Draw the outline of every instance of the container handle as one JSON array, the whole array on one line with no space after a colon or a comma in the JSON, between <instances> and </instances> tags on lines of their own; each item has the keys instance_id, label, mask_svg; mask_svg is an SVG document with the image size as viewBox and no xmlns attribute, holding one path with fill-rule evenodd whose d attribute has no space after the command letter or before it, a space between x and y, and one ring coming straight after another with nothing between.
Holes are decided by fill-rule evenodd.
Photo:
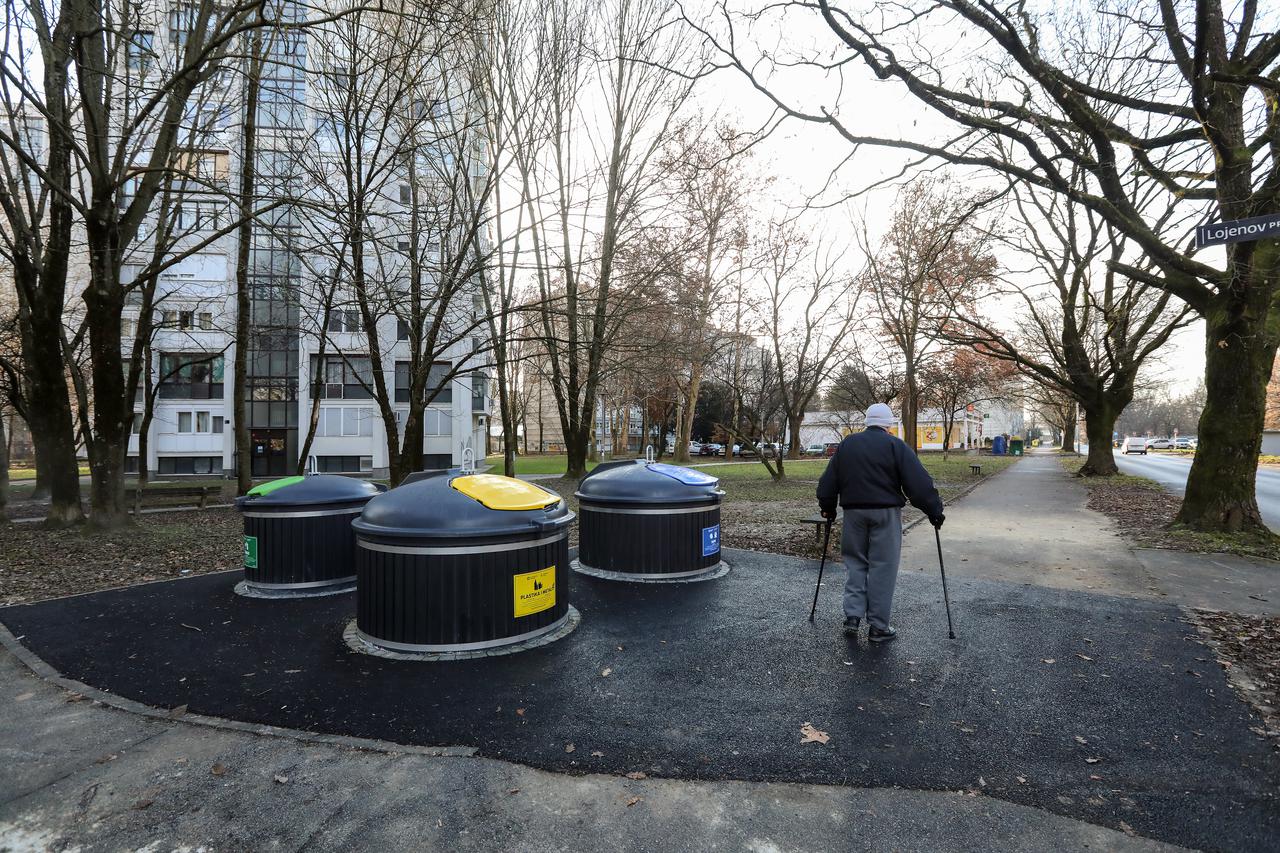
<instances>
[{"instance_id":1,"label":"container handle","mask_svg":"<svg viewBox=\"0 0 1280 853\"><path fill-rule=\"evenodd\" d=\"M461 473L465 475L475 473L475 467L474 450L470 447L465 447L462 452Z\"/></svg>"},{"instance_id":2,"label":"container handle","mask_svg":"<svg viewBox=\"0 0 1280 853\"><path fill-rule=\"evenodd\" d=\"M653 445L646 445L645 459L646 463L651 463L655 461L655 449Z\"/></svg>"},{"instance_id":3,"label":"container handle","mask_svg":"<svg viewBox=\"0 0 1280 853\"><path fill-rule=\"evenodd\" d=\"M554 519L534 519L533 524L538 530L543 532L558 529L569 524L575 517L571 514Z\"/></svg>"}]
</instances>

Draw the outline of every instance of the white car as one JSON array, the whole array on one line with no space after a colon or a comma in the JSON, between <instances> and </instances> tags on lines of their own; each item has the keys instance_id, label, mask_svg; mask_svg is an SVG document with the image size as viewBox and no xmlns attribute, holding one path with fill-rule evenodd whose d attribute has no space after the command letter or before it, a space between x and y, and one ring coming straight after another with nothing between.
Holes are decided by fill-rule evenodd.
<instances>
[{"instance_id":1,"label":"white car","mask_svg":"<svg viewBox=\"0 0 1280 853\"><path fill-rule=\"evenodd\" d=\"M1194 437L1179 437L1175 442L1175 448L1182 450L1195 450L1198 446L1198 440Z\"/></svg>"},{"instance_id":2,"label":"white car","mask_svg":"<svg viewBox=\"0 0 1280 853\"><path fill-rule=\"evenodd\" d=\"M816 444L810 444L804 448L803 455L808 456L823 456L825 453L825 445L820 443Z\"/></svg>"},{"instance_id":3,"label":"white car","mask_svg":"<svg viewBox=\"0 0 1280 853\"><path fill-rule=\"evenodd\" d=\"M1168 438L1157 438L1149 441L1147 444L1148 449L1165 450L1174 449L1174 442Z\"/></svg>"},{"instance_id":4,"label":"white car","mask_svg":"<svg viewBox=\"0 0 1280 853\"><path fill-rule=\"evenodd\" d=\"M1143 455L1147 454L1148 443L1146 437L1136 436L1126 437L1123 446L1123 454L1127 455L1131 453L1135 453Z\"/></svg>"}]
</instances>

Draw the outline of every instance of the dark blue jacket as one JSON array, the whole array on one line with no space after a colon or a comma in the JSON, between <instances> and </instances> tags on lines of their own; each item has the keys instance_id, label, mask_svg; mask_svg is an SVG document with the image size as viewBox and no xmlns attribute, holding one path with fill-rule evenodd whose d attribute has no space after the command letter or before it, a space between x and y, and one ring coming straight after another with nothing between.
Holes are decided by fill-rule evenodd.
<instances>
[{"instance_id":1,"label":"dark blue jacket","mask_svg":"<svg viewBox=\"0 0 1280 853\"><path fill-rule=\"evenodd\" d=\"M930 476L914 452L901 440L878 427L869 427L863 432L849 435L841 442L820 479L817 489L817 497L822 510L833 511L838 503L845 509L903 507L908 500L932 519L943 514L943 504Z\"/></svg>"}]
</instances>

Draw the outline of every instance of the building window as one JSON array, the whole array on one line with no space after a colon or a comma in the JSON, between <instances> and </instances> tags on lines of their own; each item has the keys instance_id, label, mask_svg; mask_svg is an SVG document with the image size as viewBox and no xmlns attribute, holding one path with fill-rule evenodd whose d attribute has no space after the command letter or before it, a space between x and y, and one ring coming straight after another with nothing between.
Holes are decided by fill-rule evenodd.
<instances>
[{"instance_id":1,"label":"building window","mask_svg":"<svg viewBox=\"0 0 1280 853\"><path fill-rule=\"evenodd\" d=\"M131 429L132 434L140 434L144 416L142 413L134 413Z\"/></svg>"},{"instance_id":2,"label":"building window","mask_svg":"<svg viewBox=\"0 0 1280 853\"><path fill-rule=\"evenodd\" d=\"M219 399L223 398L224 357L220 354L196 353L160 353L159 397L163 399Z\"/></svg>"},{"instance_id":3,"label":"building window","mask_svg":"<svg viewBox=\"0 0 1280 853\"><path fill-rule=\"evenodd\" d=\"M410 245L409 241L401 240L397 242L397 250L403 253L408 253L410 249Z\"/></svg>"},{"instance_id":4,"label":"building window","mask_svg":"<svg viewBox=\"0 0 1280 853\"><path fill-rule=\"evenodd\" d=\"M427 381L428 397L432 403L443 404L452 402L452 392L450 372L452 365L448 362L433 362L429 371ZM431 397L431 389L439 389L435 396Z\"/></svg>"},{"instance_id":5,"label":"building window","mask_svg":"<svg viewBox=\"0 0 1280 853\"><path fill-rule=\"evenodd\" d=\"M317 470L322 473L364 473L371 472L373 467L371 456L317 456Z\"/></svg>"},{"instance_id":6,"label":"building window","mask_svg":"<svg viewBox=\"0 0 1280 853\"><path fill-rule=\"evenodd\" d=\"M408 340L409 336L409 324L405 321L401 319L397 319L397 340Z\"/></svg>"},{"instance_id":7,"label":"building window","mask_svg":"<svg viewBox=\"0 0 1280 853\"><path fill-rule=\"evenodd\" d=\"M207 433L211 432L211 426L210 413L207 411L197 411L195 414L195 432L200 433Z\"/></svg>"},{"instance_id":8,"label":"building window","mask_svg":"<svg viewBox=\"0 0 1280 853\"><path fill-rule=\"evenodd\" d=\"M411 375L411 366L409 362L400 361L395 363L395 382L394 401L398 403L404 403L409 402L410 397Z\"/></svg>"},{"instance_id":9,"label":"building window","mask_svg":"<svg viewBox=\"0 0 1280 853\"><path fill-rule=\"evenodd\" d=\"M223 469L221 456L199 456L197 457L162 457L158 460L157 473L164 475L220 475Z\"/></svg>"},{"instance_id":10,"label":"building window","mask_svg":"<svg viewBox=\"0 0 1280 853\"><path fill-rule=\"evenodd\" d=\"M409 205L411 202L411 187L407 184L401 184L399 187L399 191L400 203L404 205Z\"/></svg>"},{"instance_id":11,"label":"building window","mask_svg":"<svg viewBox=\"0 0 1280 853\"><path fill-rule=\"evenodd\" d=\"M376 416L374 409L349 407L326 406L321 407L317 425L317 437L372 437Z\"/></svg>"},{"instance_id":12,"label":"building window","mask_svg":"<svg viewBox=\"0 0 1280 853\"><path fill-rule=\"evenodd\" d=\"M373 383L371 364L368 357L355 357L327 356L322 360L317 356L312 356L313 399L372 399L370 388Z\"/></svg>"},{"instance_id":13,"label":"building window","mask_svg":"<svg viewBox=\"0 0 1280 853\"><path fill-rule=\"evenodd\" d=\"M148 69L154 56L154 33L150 31L135 31L129 37L126 51L128 69L145 73Z\"/></svg>"},{"instance_id":14,"label":"building window","mask_svg":"<svg viewBox=\"0 0 1280 853\"><path fill-rule=\"evenodd\" d=\"M486 385L486 377L482 374L472 374L471 380L472 398L472 407L473 411L482 411L485 409Z\"/></svg>"},{"instance_id":15,"label":"building window","mask_svg":"<svg viewBox=\"0 0 1280 853\"><path fill-rule=\"evenodd\" d=\"M192 413L184 411L178 413L177 429L178 433L188 433L192 432Z\"/></svg>"},{"instance_id":16,"label":"building window","mask_svg":"<svg viewBox=\"0 0 1280 853\"><path fill-rule=\"evenodd\" d=\"M212 432L215 434L222 434L224 431L224 418L221 416L214 416L212 419Z\"/></svg>"},{"instance_id":17,"label":"building window","mask_svg":"<svg viewBox=\"0 0 1280 853\"><path fill-rule=\"evenodd\" d=\"M361 331L359 312L353 309L335 309L330 312L327 330L331 333L356 333Z\"/></svg>"}]
</instances>

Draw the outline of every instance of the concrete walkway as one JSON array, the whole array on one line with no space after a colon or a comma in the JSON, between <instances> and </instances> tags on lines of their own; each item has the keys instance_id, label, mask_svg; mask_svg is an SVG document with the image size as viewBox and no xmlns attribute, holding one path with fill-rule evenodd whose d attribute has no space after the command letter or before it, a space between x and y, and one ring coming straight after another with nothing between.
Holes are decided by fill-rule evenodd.
<instances>
[{"instance_id":1,"label":"concrete walkway","mask_svg":"<svg viewBox=\"0 0 1280 853\"><path fill-rule=\"evenodd\" d=\"M1280 614L1280 565L1221 554L1196 554L1129 547L1112 519L1086 507L1087 493L1083 483L1066 473L1056 452L1033 453L994 477L947 511L941 536L948 575L969 576L1031 585L1155 599L1182 606L1260 614ZM923 523L906 533L902 570L937 574L938 561L934 531Z\"/></svg>"},{"instance_id":2,"label":"concrete walkway","mask_svg":"<svg viewBox=\"0 0 1280 853\"><path fill-rule=\"evenodd\" d=\"M0 761L10 771L0 775L0 851L173 849L318 851L385 850L683 850L828 851L866 845L901 851L1087 849L1125 851L1170 850L1174 848L1035 809L991 799L975 791L937 792L778 783L700 782L548 773L501 761L459 755L446 757L376 742L309 740L304 733L258 734L236 727L163 719L115 709L37 678L8 652L0 653Z\"/></svg>"}]
</instances>

